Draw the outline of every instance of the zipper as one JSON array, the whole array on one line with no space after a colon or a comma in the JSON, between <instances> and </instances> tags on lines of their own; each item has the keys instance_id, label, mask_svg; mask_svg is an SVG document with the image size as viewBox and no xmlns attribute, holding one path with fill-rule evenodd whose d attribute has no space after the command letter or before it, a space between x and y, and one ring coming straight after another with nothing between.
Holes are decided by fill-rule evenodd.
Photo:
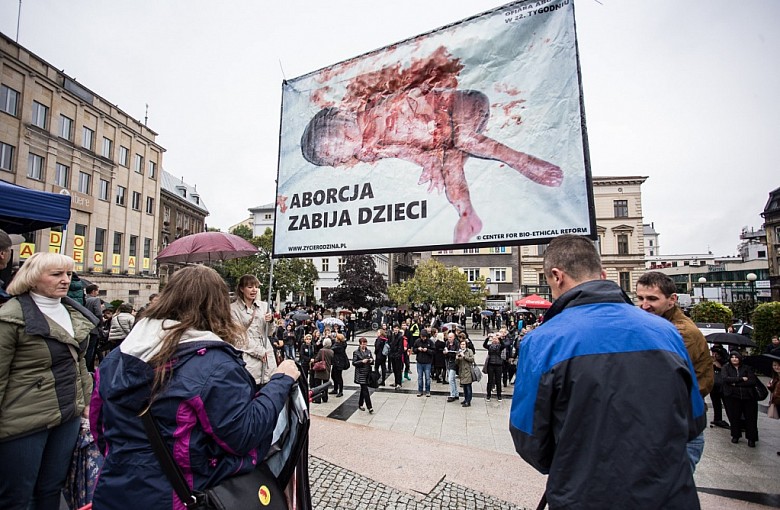
<instances>
[{"instance_id":1,"label":"zipper","mask_svg":"<svg viewBox=\"0 0 780 510\"><path fill-rule=\"evenodd\" d=\"M39 376L37 380L26 388L18 395L4 406L3 405L2 411L6 410L31 391L35 388L40 389L44 381L44 376Z\"/></svg>"}]
</instances>

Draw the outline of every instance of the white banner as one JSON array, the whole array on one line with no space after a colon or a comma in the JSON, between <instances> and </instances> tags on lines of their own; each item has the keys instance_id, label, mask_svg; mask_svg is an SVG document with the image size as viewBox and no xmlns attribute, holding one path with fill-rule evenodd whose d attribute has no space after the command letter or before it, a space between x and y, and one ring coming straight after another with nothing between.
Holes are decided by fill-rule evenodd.
<instances>
[{"instance_id":1,"label":"white banner","mask_svg":"<svg viewBox=\"0 0 780 510\"><path fill-rule=\"evenodd\" d=\"M274 256L308 256L319 254L431 250L484 245L536 244L566 232L594 236L595 225L585 134L572 0L520 1L284 83L274 240Z\"/></svg>"}]
</instances>

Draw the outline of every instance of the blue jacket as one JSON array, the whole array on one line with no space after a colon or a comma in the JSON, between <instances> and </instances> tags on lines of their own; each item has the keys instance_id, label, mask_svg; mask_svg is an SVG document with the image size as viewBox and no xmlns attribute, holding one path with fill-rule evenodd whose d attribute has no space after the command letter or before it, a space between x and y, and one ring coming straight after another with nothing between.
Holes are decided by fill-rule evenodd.
<instances>
[{"instance_id":1,"label":"blue jacket","mask_svg":"<svg viewBox=\"0 0 780 510\"><path fill-rule=\"evenodd\" d=\"M560 296L546 315L544 323L526 336L521 344L509 427L518 453L541 473L548 474L547 495L550 508L605 509L697 509L699 504L685 444L704 429L706 419L693 368L681 336L671 323L633 306L615 282L599 280L583 283Z\"/></svg>"},{"instance_id":2,"label":"blue jacket","mask_svg":"<svg viewBox=\"0 0 780 510\"><path fill-rule=\"evenodd\" d=\"M240 352L210 332L192 330L185 334L171 364L172 376L150 409L176 461L181 468L191 488L204 489L215 485L230 476L247 472L264 459L270 445L275 424L293 384L291 377L276 374L256 397L252 376L246 371ZM155 354L163 333L161 320L142 319L134 328L128 337L101 362L97 376L90 409L91 428L105 456L105 461L98 480L93 501L95 510L136 508L175 509L183 508L162 470L145 433L140 415L148 402L154 371L147 361Z\"/></svg>"}]
</instances>

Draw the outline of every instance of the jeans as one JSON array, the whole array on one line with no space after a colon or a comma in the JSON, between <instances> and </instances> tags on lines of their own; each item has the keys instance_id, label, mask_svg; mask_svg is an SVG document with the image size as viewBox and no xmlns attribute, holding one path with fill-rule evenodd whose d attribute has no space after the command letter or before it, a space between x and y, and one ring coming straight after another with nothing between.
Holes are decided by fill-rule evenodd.
<instances>
[{"instance_id":1,"label":"jeans","mask_svg":"<svg viewBox=\"0 0 780 510\"><path fill-rule=\"evenodd\" d=\"M472 399L473 392L472 391L472 384L470 383L468 384L463 385L464 399L464 403L470 403Z\"/></svg>"},{"instance_id":2,"label":"jeans","mask_svg":"<svg viewBox=\"0 0 780 510\"><path fill-rule=\"evenodd\" d=\"M448 369L447 374L448 372L448 379L450 390L450 397L457 398L459 397L457 382L456 371L455 369Z\"/></svg>"},{"instance_id":3,"label":"jeans","mask_svg":"<svg viewBox=\"0 0 780 510\"><path fill-rule=\"evenodd\" d=\"M431 363L423 364L418 362L417 365L418 389L418 393L422 394L424 392L430 394L431 378Z\"/></svg>"},{"instance_id":4,"label":"jeans","mask_svg":"<svg viewBox=\"0 0 780 510\"><path fill-rule=\"evenodd\" d=\"M686 446L689 459L691 464L692 472L695 472L696 465L697 465L702 455L704 447L704 431L699 436L689 441Z\"/></svg>"},{"instance_id":5,"label":"jeans","mask_svg":"<svg viewBox=\"0 0 780 510\"><path fill-rule=\"evenodd\" d=\"M285 344L284 347L284 358L287 359L295 360L295 346L292 344Z\"/></svg>"},{"instance_id":6,"label":"jeans","mask_svg":"<svg viewBox=\"0 0 780 510\"><path fill-rule=\"evenodd\" d=\"M64 486L67 472L76 444L81 418L76 417L56 427L0 443L0 499L3 503L3 510L47 510L59 508L61 490Z\"/></svg>"}]
</instances>

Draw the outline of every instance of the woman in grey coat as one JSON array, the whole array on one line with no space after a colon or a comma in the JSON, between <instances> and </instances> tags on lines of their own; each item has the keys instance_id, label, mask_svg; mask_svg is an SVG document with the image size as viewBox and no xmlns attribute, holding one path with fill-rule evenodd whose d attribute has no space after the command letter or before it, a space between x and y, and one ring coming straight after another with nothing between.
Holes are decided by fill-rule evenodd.
<instances>
[{"instance_id":1,"label":"woman in grey coat","mask_svg":"<svg viewBox=\"0 0 780 510\"><path fill-rule=\"evenodd\" d=\"M369 375L371 372L374 361L372 353L367 347L367 339L364 337L359 337L359 348L354 351L352 364L355 368L354 373L354 382L360 385L359 408L361 411L365 410L364 403L366 404L369 413L373 413L373 411L368 384Z\"/></svg>"}]
</instances>

